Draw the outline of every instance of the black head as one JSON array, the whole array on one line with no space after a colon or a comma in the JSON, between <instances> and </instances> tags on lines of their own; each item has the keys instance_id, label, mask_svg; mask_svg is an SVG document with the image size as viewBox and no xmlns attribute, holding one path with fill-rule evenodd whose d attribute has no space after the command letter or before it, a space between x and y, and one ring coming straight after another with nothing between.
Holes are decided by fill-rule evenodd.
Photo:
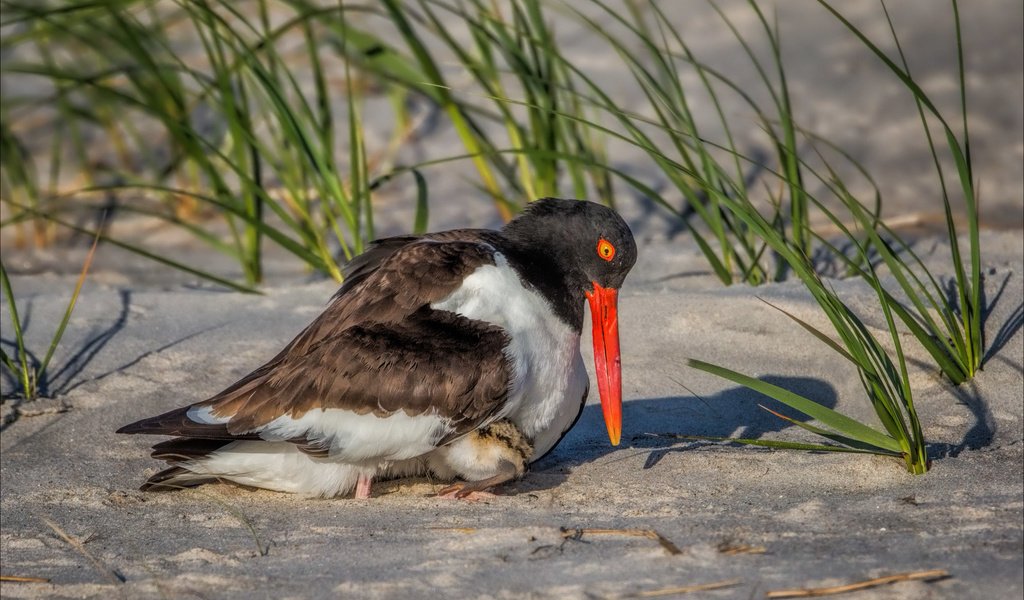
<instances>
[{"instance_id":1,"label":"black head","mask_svg":"<svg viewBox=\"0 0 1024 600\"><path fill-rule=\"evenodd\" d=\"M622 426L621 376L618 322L618 290L637 259L637 247L628 226L614 210L590 202L553 199L542 199L531 204L522 215L507 225L503 232L516 261L520 276L541 291L561 318L578 330L582 329L584 297L589 304L593 325L595 371L602 408L611 444L618 445Z\"/></svg>"},{"instance_id":2,"label":"black head","mask_svg":"<svg viewBox=\"0 0 1024 600\"><path fill-rule=\"evenodd\" d=\"M627 224L615 211L602 205L587 201L546 198L531 203L522 214L505 226L503 236L524 251L525 264L520 269L524 276L543 291L547 288L557 288L557 294L545 293L557 306L558 298L566 298L574 306L569 323L578 326L582 324L582 302L586 294L593 289L595 283L603 288L618 289L637 259L637 250L634 238Z\"/></svg>"}]
</instances>

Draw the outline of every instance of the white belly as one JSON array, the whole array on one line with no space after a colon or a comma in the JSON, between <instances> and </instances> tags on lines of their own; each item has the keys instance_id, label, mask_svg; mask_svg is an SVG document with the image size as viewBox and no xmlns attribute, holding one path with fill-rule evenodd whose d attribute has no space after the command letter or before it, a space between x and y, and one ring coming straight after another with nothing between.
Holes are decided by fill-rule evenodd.
<instances>
[{"instance_id":1,"label":"white belly","mask_svg":"<svg viewBox=\"0 0 1024 600\"><path fill-rule=\"evenodd\" d=\"M501 254L495 254L496 265L481 266L466 278L461 286L446 298L433 304L431 308L457 313L471 319L488 322L504 329L510 338L506 352L513 369L508 400L498 416L513 421L533 443L535 448L534 457L540 457L554 445L578 414L589 381L579 350L580 335L556 316L548 301L536 291L526 288Z\"/></svg>"}]
</instances>

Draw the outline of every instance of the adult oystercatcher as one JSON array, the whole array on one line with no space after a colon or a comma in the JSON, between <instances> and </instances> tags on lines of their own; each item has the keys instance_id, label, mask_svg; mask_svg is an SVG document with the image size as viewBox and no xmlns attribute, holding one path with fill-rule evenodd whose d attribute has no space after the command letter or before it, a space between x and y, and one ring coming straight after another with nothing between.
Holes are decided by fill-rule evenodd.
<instances>
[{"instance_id":1,"label":"adult oystercatcher","mask_svg":"<svg viewBox=\"0 0 1024 600\"><path fill-rule=\"evenodd\" d=\"M381 239L347 265L345 282L324 311L274 358L212 398L122 427L118 433L172 435L176 438L154 445L152 455L171 466L149 478L142 490L168 490L224 479L253 487L323 496L344 495L354 488L357 499L369 497L372 479L430 473L445 480L463 479L441 491L441 495L466 498L523 475L528 465L552 449L579 418L590 386L580 352L584 299L590 302L596 372L603 412L611 444L618 445L621 429L621 386L616 294L636 259L636 245L628 226L613 210L591 202L548 198L536 201L500 231L467 229Z\"/></svg>"}]
</instances>

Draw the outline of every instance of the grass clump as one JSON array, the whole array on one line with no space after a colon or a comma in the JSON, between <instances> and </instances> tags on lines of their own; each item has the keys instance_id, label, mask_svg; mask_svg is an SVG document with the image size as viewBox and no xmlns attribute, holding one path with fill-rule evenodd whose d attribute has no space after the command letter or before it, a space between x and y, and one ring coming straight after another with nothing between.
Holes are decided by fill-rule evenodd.
<instances>
[{"instance_id":1,"label":"grass clump","mask_svg":"<svg viewBox=\"0 0 1024 600\"><path fill-rule=\"evenodd\" d=\"M13 357L0 348L0 362L17 384L14 394L18 394L27 401L35 400L46 388L47 370L56 350L59 345L78 300L99 241L97 236L87 254L72 294L66 307L61 320L53 334L46 352L42 359L38 360L26 345L23 328L24 324L19 314L13 291L6 268L0 261L0 290L7 303L14 337L13 344Z\"/></svg>"},{"instance_id":2,"label":"grass clump","mask_svg":"<svg viewBox=\"0 0 1024 600\"><path fill-rule=\"evenodd\" d=\"M755 285L783 278L782 265L760 237L721 203L722 196L755 206L759 192L749 186L750 173L763 166L743 155L725 111L726 95L751 109L776 152L777 169L774 173L784 185L785 195L766 189L770 220L775 229L803 251L810 252L809 206L803 184L804 166L797 158L797 133L782 63L778 27L770 23L756 2L749 3L771 49L771 64L764 64L724 12L710 3L749 59L771 104L766 109L741 85L701 61L657 3L630 2L626 14L600 0L591 2L628 33L620 35L575 7L574 15L615 50L644 94L654 117L643 117L622 107L601 90L601 83L582 76L599 106L615 118L625 133L623 139L644 152L686 204L678 214L690 224L689 231L718 278L726 285L739 282ZM713 107L721 142L713 141L708 126L699 124L693 105L698 94ZM683 83L684 66L691 68L700 83L694 91ZM665 194L656 193L651 197L665 206L672 206Z\"/></svg>"},{"instance_id":3,"label":"grass clump","mask_svg":"<svg viewBox=\"0 0 1024 600\"><path fill-rule=\"evenodd\" d=\"M467 153L431 163L436 164L469 158L480 174L481 189L493 199L501 217L507 221L531 199L548 196L588 196L613 205L612 174L606 167L602 134L582 118L568 118L587 110L543 9L545 3L538 0L523 0L503 5L476 0L458 4L435 0L419 0L415 3L390 0L384 3L387 15L416 67L398 70L388 63L351 56L360 66L439 103ZM450 54L454 63L469 81L453 88L443 68L442 50ZM401 51L388 47L387 56L402 56Z\"/></svg>"},{"instance_id":4,"label":"grass clump","mask_svg":"<svg viewBox=\"0 0 1024 600\"><path fill-rule=\"evenodd\" d=\"M898 329L882 288L876 283L873 287L885 315L889 335L894 347L895 360L863 322L819 276L806 256L790 246L760 215L748 211L740 213L788 264L805 285L831 323L840 341L836 341L818 329L788 313L790 318L854 366L858 373L864 391L884 429L880 431L807 398L724 367L693 359L688 361L689 366L714 374L766 395L821 423L824 428L776 414L793 424L850 448L879 454L901 456L908 471L917 474L926 472L929 465L920 420L914 405L907 367ZM865 245L856 245L857 252L864 253ZM822 445L817 449L828 450L834 447Z\"/></svg>"},{"instance_id":5,"label":"grass clump","mask_svg":"<svg viewBox=\"0 0 1024 600\"><path fill-rule=\"evenodd\" d=\"M824 424L825 429L783 417L794 424L849 447L884 454L899 453L911 473L924 473L928 467L926 447L915 406L896 319L902 322L955 385L972 378L982 362L980 275L980 247L978 241L978 209L973 180L965 115L961 142L926 94L912 78L900 42L883 1L882 6L899 55L901 66L884 54L877 46L826 1L818 0L897 76L914 98L939 177L955 276L954 299L950 298L909 245L865 210L826 161L828 177L821 179L853 217L860 234L847 227L837 216L812 197L812 202L828 216L856 253L851 259L819 235L816 239L846 261L849 270L867 282L875 292L894 348L895 360L890 356L859 319L815 273L806 253L780 236L747 204L732 202L728 208L758 230L758 235L782 257L811 293L833 325L840 342L790 315L793 319L857 368L865 391L886 432L865 426L813 401L723 367L696 360L689 361L689 365L759 391ZM935 144L925 114L926 109L939 121L958 172L968 218L971 269L969 276L963 265L949 194ZM958 4L952 0L958 57L961 111L967 113ZM883 285L869 255L873 251L889 270L909 306Z\"/></svg>"},{"instance_id":6,"label":"grass clump","mask_svg":"<svg viewBox=\"0 0 1024 600\"><path fill-rule=\"evenodd\" d=\"M883 52L880 47L825 0L818 1L829 11L880 60L897 77L914 99L940 185L955 285L952 299L904 241L884 227L881 232L888 234L885 240L875 228L867 229L873 245L898 282L900 288L917 312L912 314L889 296L886 300L935 360L944 373L956 384L973 378L982 365L984 341L981 320L983 308L981 296L981 253L979 235L979 203L972 165L967 117L968 111L960 17L957 0L951 0L957 59L961 128L959 135L912 76L904 51L884 1L880 2L898 55L898 63ZM947 178L939 158L941 146L935 141L928 119L928 114L939 123L940 135L955 166L967 222L969 267L965 267ZM859 222L863 223L863 214L856 214ZM909 256L911 260L903 260L901 256Z\"/></svg>"},{"instance_id":7,"label":"grass clump","mask_svg":"<svg viewBox=\"0 0 1024 600\"><path fill-rule=\"evenodd\" d=\"M236 3L224 1L168 4L131 0L118 3L68 2L59 7L17 2L5 3L5 26L23 32L5 36L3 46L19 58L4 62L5 75L43 84L55 92L49 97L5 95L3 116L10 121L29 118L39 106L71 106L67 111L58 111L52 126L59 132L87 128L115 149L114 158L98 169L84 149L69 159L87 176L83 188L41 191L24 183L31 168L19 153L5 153L4 187L23 190L22 199L3 194L11 215L5 224L37 219L59 224L62 213L89 206L88 197L130 197L128 202L117 201L117 210L165 220L237 261L247 287L261 282L264 243L271 242L290 252L312 268L338 280L342 278L336 255L347 259L359 253L375 235L371 195L375 176L366 150L357 87L342 50L332 46L329 24L345 24L349 11L295 3L283 23L270 18L271 2L260 0L241 10ZM301 67L282 47L285 38L300 39ZM5 126L4 146L17 147L25 143ZM347 147L348 173L338 168L338 149ZM59 171L67 158L57 152L50 169ZM349 99L344 103L332 102L332 85ZM121 241L124 246L143 254L141 246ZM212 223L201 216L212 214L222 217ZM183 47L182 39L194 39L193 48ZM217 280L212 274L196 269L206 279Z\"/></svg>"}]
</instances>

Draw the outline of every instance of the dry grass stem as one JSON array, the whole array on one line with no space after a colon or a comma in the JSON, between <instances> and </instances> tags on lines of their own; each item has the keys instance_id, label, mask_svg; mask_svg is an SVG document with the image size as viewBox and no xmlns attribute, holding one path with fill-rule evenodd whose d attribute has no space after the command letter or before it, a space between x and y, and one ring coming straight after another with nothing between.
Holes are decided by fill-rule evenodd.
<instances>
[{"instance_id":1,"label":"dry grass stem","mask_svg":"<svg viewBox=\"0 0 1024 600\"><path fill-rule=\"evenodd\" d=\"M443 531L450 531L460 533L468 534L476 532L478 528L468 527L429 527L428 529L432 530Z\"/></svg>"},{"instance_id":2,"label":"dry grass stem","mask_svg":"<svg viewBox=\"0 0 1024 600\"><path fill-rule=\"evenodd\" d=\"M47 578L37 577L17 576L5 575L0 575L0 581L10 582L31 583L47 583L51 580Z\"/></svg>"},{"instance_id":3,"label":"dry grass stem","mask_svg":"<svg viewBox=\"0 0 1024 600\"><path fill-rule=\"evenodd\" d=\"M928 581L944 579L950 577L949 573L942 569L928 570L897 574L844 585L818 588L805 588L769 591L766 597L771 599L817 597L851 592L903 581L923 580Z\"/></svg>"},{"instance_id":4,"label":"dry grass stem","mask_svg":"<svg viewBox=\"0 0 1024 600\"><path fill-rule=\"evenodd\" d=\"M766 553L766 547L728 542L722 542L717 547L718 552L725 555L754 554L762 554Z\"/></svg>"},{"instance_id":5,"label":"dry grass stem","mask_svg":"<svg viewBox=\"0 0 1024 600\"><path fill-rule=\"evenodd\" d=\"M680 548L656 531L651 529L613 529L591 528L569 528L561 527L560 531L563 538L579 539L584 535L615 535L637 537L642 537L656 541L671 555L678 555L683 553ZM448 531L467 534L474 533L479 529L471 527L430 527L429 530Z\"/></svg>"},{"instance_id":6,"label":"dry grass stem","mask_svg":"<svg viewBox=\"0 0 1024 600\"><path fill-rule=\"evenodd\" d=\"M584 535L613 535L641 537L657 541L669 554L676 555L682 554L682 550L669 540L653 529L614 529L584 528L570 529L562 528L562 535L567 538L571 537L578 538Z\"/></svg>"},{"instance_id":7,"label":"dry grass stem","mask_svg":"<svg viewBox=\"0 0 1024 600\"><path fill-rule=\"evenodd\" d=\"M89 561L97 571L112 583L116 585L125 583L124 577L105 565L94 555L85 548L81 540L77 539L66 532L59 525L44 516L40 519L49 527L64 541Z\"/></svg>"},{"instance_id":8,"label":"dry grass stem","mask_svg":"<svg viewBox=\"0 0 1024 600\"><path fill-rule=\"evenodd\" d=\"M741 579L734 579L716 582L677 587L666 588L639 592L627 597L640 598L645 598L666 596L684 594L694 592L722 589L735 586L741 583Z\"/></svg>"}]
</instances>

